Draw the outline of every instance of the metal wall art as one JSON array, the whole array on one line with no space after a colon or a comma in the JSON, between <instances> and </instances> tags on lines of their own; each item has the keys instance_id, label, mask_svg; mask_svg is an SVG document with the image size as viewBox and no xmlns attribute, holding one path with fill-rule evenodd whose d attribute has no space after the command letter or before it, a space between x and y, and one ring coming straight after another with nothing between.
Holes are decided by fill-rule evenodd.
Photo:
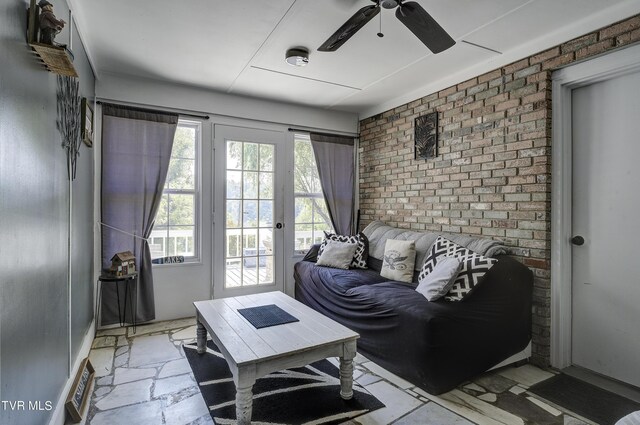
<instances>
[{"instance_id":1,"label":"metal wall art","mask_svg":"<svg viewBox=\"0 0 640 425\"><path fill-rule=\"evenodd\" d=\"M434 112L416 118L414 123L415 159L427 159L437 157L438 125L438 112Z\"/></svg>"},{"instance_id":2,"label":"metal wall art","mask_svg":"<svg viewBox=\"0 0 640 425\"><path fill-rule=\"evenodd\" d=\"M82 125L81 124L81 100L79 94L79 82L77 78L59 75L57 80L58 84L57 93L57 118L56 125L62 137L62 146L67 152L67 167L69 179L74 181L76 174L76 163L82 141L81 136Z\"/></svg>"}]
</instances>

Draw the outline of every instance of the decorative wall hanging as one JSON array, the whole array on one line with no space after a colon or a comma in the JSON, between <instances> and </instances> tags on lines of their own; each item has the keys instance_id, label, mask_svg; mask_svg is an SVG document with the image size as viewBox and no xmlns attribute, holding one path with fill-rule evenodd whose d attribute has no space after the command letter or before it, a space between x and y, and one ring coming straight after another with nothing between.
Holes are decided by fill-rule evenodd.
<instances>
[{"instance_id":1,"label":"decorative wall hanging","mask_svg":"<svg viewBox=\"0 0 640 425\"><path fill-rule=\"evenodd\" d=\"M82 98L81 109L82 138L84 142L88 147L92 147L93 137L93 111L89 103L86 98Z\"/></svg>"},{"instance_id":2,"label":"decorative wall hanging","mask_svg":"<svg viewBox=\"0 0 640 425\"><path fill-rule=\"evenodd\" d=\"M57 118L56 125L62 137L62 146L67 152L67 167L69 179L74 181L76 174L76 163L81 143L81 115L80 111L81 101L79 94L79 81L75 78L64 76L58 76L57 101Z\"/></svg>"},{"instance_id":3,"label":"decorative wall hanging","mask_svg":"<svg viewBox=\"0 0 640 425\"><path fill-rule=\"evenodd\" d=\"M427 159L437 157L438 125L438 112L433 112L416 118L414 123L415 159Z\"/></svg>"}]
</instances>

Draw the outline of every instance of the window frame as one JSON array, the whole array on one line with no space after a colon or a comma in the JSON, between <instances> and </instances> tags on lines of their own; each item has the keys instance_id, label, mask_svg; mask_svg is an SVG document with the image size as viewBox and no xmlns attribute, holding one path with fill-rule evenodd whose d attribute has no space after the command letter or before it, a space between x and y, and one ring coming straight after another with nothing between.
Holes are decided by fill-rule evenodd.
<instances>
[{"instance_id":1,"label":"window frame","mask_svg":"<svg viewBox=\"0 0 640 425\"><path fill-rule=\"evenodd\" d=\"M179 118L178 123L178 127L182 126L195 128L194 165L194 189L172 189L166 188L167 182L165 182L165 187L161 195L176 195L185 194L194 196L194 220L193 229L194 239L193 243L194 249L194 256L184 256L184 263L175 263L153 264L153 267L165 267L201 264L202 260L201 253L202 253L201 244L202 240L201 233L201 205L202 193L201 189L202 181L202 149L202 122L197 120ZM168 241L168 233L171 228L171 223L168 223L166 231ZM166 254L167 247L163 245ZM155 236L150 236L150 240ZM173 159L173 150L172 155L171 159Z\"/></svg>"}]
</instances>

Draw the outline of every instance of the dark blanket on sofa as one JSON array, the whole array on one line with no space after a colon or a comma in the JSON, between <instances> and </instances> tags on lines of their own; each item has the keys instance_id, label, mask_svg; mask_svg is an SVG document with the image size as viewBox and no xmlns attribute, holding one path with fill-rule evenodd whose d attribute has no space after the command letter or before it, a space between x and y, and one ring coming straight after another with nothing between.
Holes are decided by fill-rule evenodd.
<instances>
[{"instance_id":1,"label":"dark blanket on sofa","mask_svg":"<svg viewBox=\"0 0 640 425\"><path fill-rule=\"evenodd\" d=\"M499 260L469 296L460 302L437 301L429 302L415 290L415 285L385 279L374 270L342 270L318 266L313 261L301 261L295 265L296 299L329 317L359 333L358 351L377 364L433 394L445 392L485 371L512 355L524 349L530 340L531 314L532 273L528 268L507 256L498 256Z\"/></svg>"}]
</instances>

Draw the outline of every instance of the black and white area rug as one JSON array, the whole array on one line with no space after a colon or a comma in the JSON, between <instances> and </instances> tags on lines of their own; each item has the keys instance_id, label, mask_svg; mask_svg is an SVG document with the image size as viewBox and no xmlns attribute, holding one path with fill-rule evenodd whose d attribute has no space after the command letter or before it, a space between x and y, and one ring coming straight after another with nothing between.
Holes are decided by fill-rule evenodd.
<instances>
[{"instance_id":1,"label":"black and white area rug","mask_svg":"<svg viewBox=\"0 0 640 425\"><path fill-rule=\"evenodd\" d=\"M385 407L382 403L354 381L354 397L346 402L340 396L339 369L327 360L322 360L301 368L291 369L275 372L257 380L253 388L252 422L263 425L288 424L339 424L366 413ZM213 342L207 340L207 352L201 355L197 355L196 344L188 344L183 347L205 402L209 408L214 422L219 425L236 424L235 403L235 388L230 371L225 360Z\"/></svg>"}]
</instances>

